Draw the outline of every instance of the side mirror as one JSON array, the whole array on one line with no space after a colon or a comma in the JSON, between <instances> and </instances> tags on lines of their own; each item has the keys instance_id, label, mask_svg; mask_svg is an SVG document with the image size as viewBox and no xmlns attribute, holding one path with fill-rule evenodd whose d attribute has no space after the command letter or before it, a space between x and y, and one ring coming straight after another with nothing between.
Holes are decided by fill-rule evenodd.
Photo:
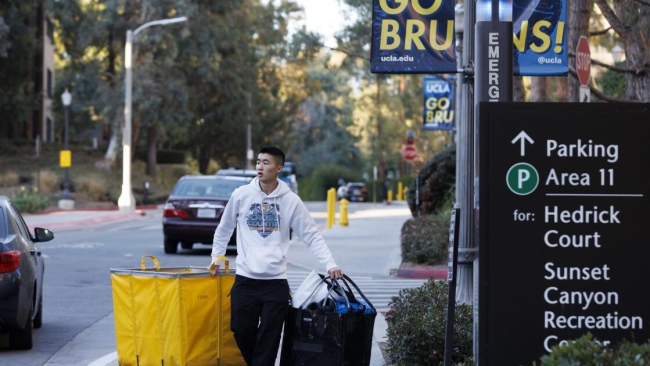
<instances>
[{"instance_id":1,"label":"side mirror","mask_svg":"<svg viewBox=\"0 0 650 366\"><path fill-rule=\"evenodd\" d=\"M34 229L36 238L35 241L38 242L46 242L51 240L55 238L54 237L53 232L47 229L37 227L37 228Z\"/></svg>"}]
</instances>

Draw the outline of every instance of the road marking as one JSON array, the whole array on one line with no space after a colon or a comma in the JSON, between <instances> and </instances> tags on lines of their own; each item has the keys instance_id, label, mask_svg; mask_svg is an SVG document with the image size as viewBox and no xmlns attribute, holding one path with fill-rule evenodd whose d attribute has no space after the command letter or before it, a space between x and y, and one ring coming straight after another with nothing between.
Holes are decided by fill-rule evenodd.
<instances>
[{"instance_id":1,"label":"road marking","mask_svg":"<svg viewBox=\"0 0 650 366\"><path fill-rule=\"evenodd\" d=\"M117 352L115 351L100 358L90 363L88 366L105 366L111 362L117 359Z\"/></svg>"}]
</instances>

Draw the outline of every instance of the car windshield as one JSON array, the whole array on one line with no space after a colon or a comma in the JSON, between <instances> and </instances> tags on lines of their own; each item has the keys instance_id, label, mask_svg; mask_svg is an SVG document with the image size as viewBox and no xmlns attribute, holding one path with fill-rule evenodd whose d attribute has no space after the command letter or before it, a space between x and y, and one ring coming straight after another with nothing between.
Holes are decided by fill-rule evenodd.
<instances>
[{"instance_id":1,"label":"car windshield","mask_svg":"<svg viewBox=\"0 0 650 366\"><path fill-rule=\"evenodd\" d=\"M246 181L240 180L235 180L221 179L217 180L197 179L187 179L179 181L177 185L174 188L171 194L177 196L197 196L220 197L230 197L234 190L240 186L248 184Z\"/></svg>"}]
</instances>

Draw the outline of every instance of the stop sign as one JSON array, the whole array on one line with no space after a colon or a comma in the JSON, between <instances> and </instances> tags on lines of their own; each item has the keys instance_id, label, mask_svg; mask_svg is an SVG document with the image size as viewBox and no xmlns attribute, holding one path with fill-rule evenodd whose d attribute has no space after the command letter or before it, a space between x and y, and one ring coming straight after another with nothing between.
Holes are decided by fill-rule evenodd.
<instances>
[{"instance_id":1,"label":"stop sign","mask_svg":"<svg viewBox=\"0 0 650 366\"><path fill-rule=\"evenodd\" d=\"M579 81L581 86L588 86L590 75L590 66L591 62L590 53L590 49L587 37L581 36L578 43L576 47L576 71L578 75Z\"/></svg>"},{"instance_id":2,"label":"stop sign","mask_svg":"<svg viewBox=\"0 0 650 366\"><path fill-rule=\"evenodd\" d=\"M402 153L403 158L407 161L412 161L416 158L418 154L417 149L414 147L416 146L408 145L403 148Z\"/></svg>"}]
</instances>

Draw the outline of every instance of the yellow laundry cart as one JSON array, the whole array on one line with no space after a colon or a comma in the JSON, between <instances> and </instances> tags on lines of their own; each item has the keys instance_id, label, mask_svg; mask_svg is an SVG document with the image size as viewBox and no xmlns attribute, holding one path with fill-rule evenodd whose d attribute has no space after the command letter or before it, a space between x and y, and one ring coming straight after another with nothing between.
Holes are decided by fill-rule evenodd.
<instances>
[{"instance_id":1,"label":"yellow laundry cart","mask_svg":"<svg viewBox=\"0 0 650 366\"><path fill-rule=\"evenodd\" d=\"M235 279L234 270L230 271L228 258L220 257L226 263L213 278L205 267L192 267L161 268L157 259L153 256L143 256L140 269L111 269L111 279L118 360L120 366L170 366L174 365L193 366L213 365L228 366L242 366L246 365L236 344L230 326L230 301L229 294ZM145 261L148 257L154 262L154 268L147 268Z\"/></svg>"}]
</instances>

